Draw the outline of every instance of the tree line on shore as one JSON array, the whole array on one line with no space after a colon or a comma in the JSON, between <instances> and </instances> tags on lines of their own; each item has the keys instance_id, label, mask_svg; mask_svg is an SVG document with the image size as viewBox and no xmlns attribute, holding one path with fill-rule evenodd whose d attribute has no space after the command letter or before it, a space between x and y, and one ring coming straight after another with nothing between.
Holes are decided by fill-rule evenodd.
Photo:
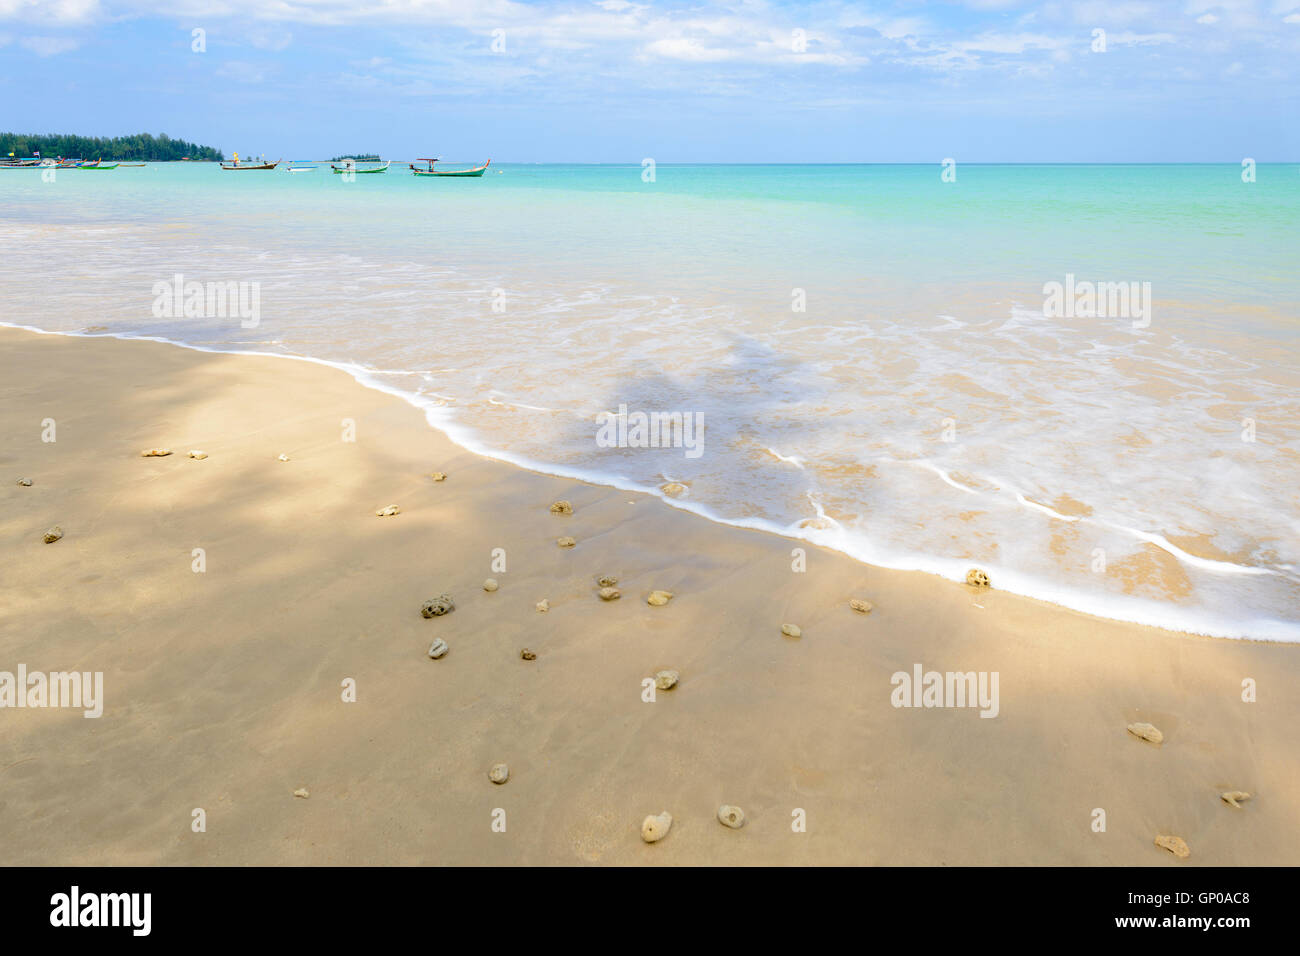
<instances>
[{"instance_id":1,"label":"tree line on shore","mask_svg":"<svg viewBox=\"0 0 1300 956\"><path fill-rule=\"evenodd\" d=\"M17 158L33 157L38 153L43 157L59 157L132 161L156 161L189 160L220 161L224 159L223 152L212 147L202 146L162 134L155 136L146 133L117 137L92 137L69 134L32 134L0 133L0 157L12 154Z\"/></svg>"}]
</instances>

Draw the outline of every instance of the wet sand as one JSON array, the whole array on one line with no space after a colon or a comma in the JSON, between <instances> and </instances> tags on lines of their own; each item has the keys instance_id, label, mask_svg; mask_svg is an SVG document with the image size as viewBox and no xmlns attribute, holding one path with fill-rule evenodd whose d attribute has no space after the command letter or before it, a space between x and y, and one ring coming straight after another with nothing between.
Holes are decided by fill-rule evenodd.
<instances>
[{"instance_id":1,"label":"wet sand","mask_svg":"<svg viewBox=\"0 0 1300 956\"><path fill-rule=\"evenodd\" d=\"M0 328L0 671L103 671L104 716L68 709L0 709L0 841L7 864L1121 864L1178 866L1300 864L1300 646L1194 637L1090 617L1013 595L875 567L777 535L716 525L651 498L523 470L465 452L426 425L422 412L326 366L268 358L206 354L157 343L70 338ZM973 708L894 708L891 674L924 670L998 672L999 714L986 720ZM666 809L674 818L666 839L643 843L641 821ZM643 680L671 667L679 684L643 702ZM728 830L714 818L721 803L744 808L745 827ZM1184 862L1152 842L1158 834L1181 836L1192 852ZM1133 721L1152 722L1165 736L1158 746L1125 731ZM456 609L426 620L420 606L445 591ZM596 579L617 576L621 599L602 602ZM1254 795L1238 810L1218 798L1234 789ZM645 603L655 588L675 593L664 607ZM508 783L488 780L494 764L509 764ZM806 572L792 571L794 548L806 551ZM1258 701L1242 702L1245 679L1256 682ZM450 650L436 661L427 651L440 637ZM875 605L865 616L848 607L853 597ZM65 537L46 545L41 534L56 524ZM552 514L557 499L572 501L573 515ZM193 832L194 809L205 811L206 832ZM1105 810L1105 832L1094 832L1094 809ZM41 441L53 418L57 441Z\"/></svg>"}]
</instances>

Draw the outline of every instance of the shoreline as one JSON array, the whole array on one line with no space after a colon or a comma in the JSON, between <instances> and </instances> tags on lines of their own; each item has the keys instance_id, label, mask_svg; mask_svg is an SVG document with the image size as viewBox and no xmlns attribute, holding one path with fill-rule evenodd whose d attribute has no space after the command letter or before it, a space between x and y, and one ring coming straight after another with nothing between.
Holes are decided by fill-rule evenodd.
<instances>
[{"instance_id":1,"label":"shoreline","mask_svg":"<svg viewBox=\"0 0 1300 956\"><path fill-rule=\"evenodd\" d=\"M313 358L221 352L113 336L9 330L0 333L4 483L0 544L11 599L0 610L0 670L103 672L103 717L43 709L0 710L0 832L12 863L926 864L1169 865L1292 864L1300 860L1300 769L1293 759L1300 657L1287 643L1198 637L1095 617L996 589L979 591L932 576L869 566L821 545L708 520L651 495L526 470L457 446L410 401ZM890 676L916 668L999 675L1000 707L992 720L967 709L894 707ZM675 821L664 842L642 844L640 821L667 808ZM644 702L642 681L667 667L681 672L678 686ZM733 832L712 819L720 803L743 806L749 823ZM1153 845L1156 834L1178 834L1193 848L1186 863ZM423 620L419 604L443 591L456 598L451 614ZM1132 721L1152 721L1166 736L1158 747L1125 731ZM594 592L599 574L617 575L622 599L603 603ZM1256 794L1240 811L1218 799L1229 788ZM493 763L508 762L511 780L498 787L486 775ZM645 604L653 589L675 592L666 607ZM57 422L58 441L41 442L44 418ZM436 637L452 649L439 661L426 655ZM207 832L191 830L192 809L205 809ZM39 534L57 523L66 537L44 545ZM1242 701L1242 680L1258 684L1257 702ZM573 515L550 514L555 499L572 500ZM1107 832L1092 830L1093 809L1106 810ZM794 809L806 811L807 831L791 831ZM792 568L792 546L805 550L806 571ZM491 829L497 808L510 820L505 834ZM865 616L848 608L850 597L875 605ZM141 459L140 449L162 446L173 455ZM339 697L346 679L355 680L356 703ZM354 422L356 441L340 439L343 421Z\"/></svg>"},{"instance_id":2,"label":"shoreline","mask_svg":"<svg viewBox=\"0 0 1300 956\"><path fill-rule=\"evenodd\" d=\"M206 354L294 360L343 372L363 387L399 399L422 413L428 426L468 453L543 476L566 479L657 499L665 505L717 525L775 535L796 542L832 550L868 568L926 574L950 583L961 583L965 571L979 563L960 559L931 559L927 562L914 555L904 555L891 562L881 562L838 534L839 528L826 529L783 527L768 519L732 519L719 516L706 506L664 494L659 490L581 468L568 468L487 447L449 414L439 414L440 407L416 394L380 382L376 377L390 372L299 354L213 348L158 336L123 334L109 332L59 331L0 321L0 328L79 339L107 338L128 342L151 342ZM1219 618L1205 624L1206 615L1197 609L1184 610L1152 599L1086 592L1037 579L994 565L980 565L993 570L994 587L1022 598L1098 619L1158 629L1191 637L1290 644L1300 643L1300 624L1264 617L1239 626ZM1199 564L1218 563L1187 553L1160 535L1136 534L1177 559ZM1233 573L1268 573L1228 563ZM1100 614L1088 608L1101 600L1112 613ZM1043 505L1027 501L1026 506L1051 511Z\"/></svg>"}]
</instances>

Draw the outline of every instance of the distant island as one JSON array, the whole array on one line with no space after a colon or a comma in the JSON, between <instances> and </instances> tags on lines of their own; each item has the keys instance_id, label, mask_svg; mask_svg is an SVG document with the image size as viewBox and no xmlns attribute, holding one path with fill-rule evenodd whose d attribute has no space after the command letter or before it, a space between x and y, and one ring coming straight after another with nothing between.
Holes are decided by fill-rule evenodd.
<instances>
[{"instance_id":1,"label":"distant island","mask_svg":"<svg viewBox=\"0 0 1300 956\"><path fill-rule=\"evenodd\" d=\"M361 162L376 162L381 161L379 154L345 154L347 155L337 156L332 158L331 162L338 162L347 159L352 159Z\"/></svg>"},{"instance_id":2,"label":"distant island","mask_svg":"<svg viewBox=\"0 0 1300 956\"><path fill-rule=\"evenodd\" d=\"M88 159L151 161L195 160L202 161L221 161L225 157L220 150L169 137L162 133L156 137L146 133L111 138L82 136L67 134L30 134L0 133L0 156L31 157L39 153L43 157L64 157Z\"/></svg>"}]
</instances>

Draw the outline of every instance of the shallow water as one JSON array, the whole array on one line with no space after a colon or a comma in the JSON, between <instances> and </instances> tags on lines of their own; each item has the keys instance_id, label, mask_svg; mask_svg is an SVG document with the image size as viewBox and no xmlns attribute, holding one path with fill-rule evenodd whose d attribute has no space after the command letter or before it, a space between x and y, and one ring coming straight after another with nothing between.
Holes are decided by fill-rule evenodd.
<instances>
[{"instance_id":1,"label":"shallow water","mask_svg":"<svg viewBox=\"0 0 1300 956\"><path fill-rule=\"evenodd\" d=\"M949 184L936 166L660 166L646 183L640 166L495 166L481 180L420 180L398 169L348 182L323 168L307 173L226 173L206 164L169 164L101 173L0 171L0 222L9 238L0 274L4 321L52 330L155 336L199 347L305 355L339 364L430 409L430 419L470 448L550 471L651 490L672 479L690 487L676 503L720 520L790 531L885 566L923 569L960 579L971 565L988 569L996 586L1109 616L1218 635L1300 640L1300 240L1300 169L1265 165L1248 185L1236 166L962 166ZM691 458L683 448L606 448L597 443L597 415L623 405L632 411L703 414L703 454ZM189 281L258 283L260 323L244 329L237 315L156 316L156 286L179 274ZM1077 280L1151 283L1151 316L1057 317L1044 315L1044 283Z\"/></svg>"}]
</instances>

